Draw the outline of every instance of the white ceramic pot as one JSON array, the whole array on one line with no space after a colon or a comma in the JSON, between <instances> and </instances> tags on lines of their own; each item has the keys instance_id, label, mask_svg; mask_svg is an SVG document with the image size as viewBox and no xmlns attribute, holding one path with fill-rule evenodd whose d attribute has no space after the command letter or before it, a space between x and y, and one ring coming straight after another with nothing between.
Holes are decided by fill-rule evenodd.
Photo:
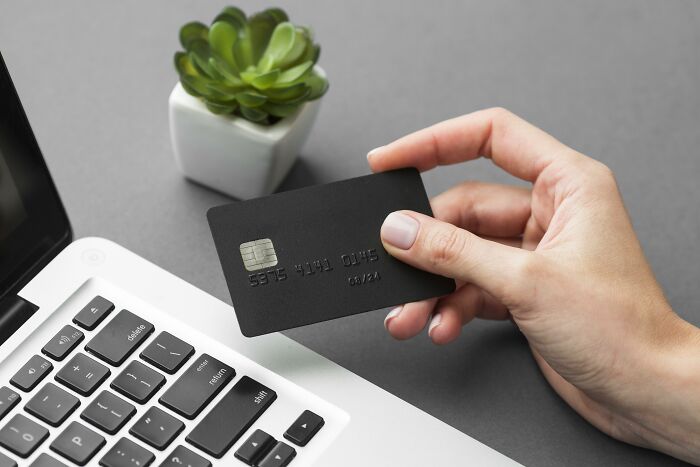
<instances>
[{"instance_id":1,"label":"white ceramic pot","mask_svg":"<svg viewBox=\"0 0 700 467\"><path fill-rule=\"evenodd\" d=\"M187 93L178 82L169 97L169 118L171 138L177 165L187 178L239 199L247 199L270 194L276 189L292 167L311 130L320 106L320 99L306 103L294 114L270 126L263 126L235 116L222 116L211 113L201 100Z\"/></svg>"}]
</instances>

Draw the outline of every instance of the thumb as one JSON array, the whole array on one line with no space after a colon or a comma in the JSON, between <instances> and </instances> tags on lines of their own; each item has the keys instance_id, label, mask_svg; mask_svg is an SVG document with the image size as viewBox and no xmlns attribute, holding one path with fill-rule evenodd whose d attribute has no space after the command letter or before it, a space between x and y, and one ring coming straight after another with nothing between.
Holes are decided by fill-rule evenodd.
<instances>
[{"instance_id":1,"label":"thumb","mask_svg":"<svg viewBox=\"0 0 700 467\"><path fill-rule=\"evenodd\" d=\"M422 214L411 211L397 211L388 215L381 228L381 239L385 248L390 255L412 266L460 281L472 283L482 288L501 301L508 295L512 297L513 288L517 287L520 272L530 256L531 252L484 239L465 230Z\"/></svg>"}]
</instances>

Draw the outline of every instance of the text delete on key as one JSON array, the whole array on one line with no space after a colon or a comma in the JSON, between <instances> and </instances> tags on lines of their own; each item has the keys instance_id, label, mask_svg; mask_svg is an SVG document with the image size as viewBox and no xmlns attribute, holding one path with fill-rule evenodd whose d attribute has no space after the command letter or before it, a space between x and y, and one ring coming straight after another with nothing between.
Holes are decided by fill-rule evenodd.
<instances>
[{"instance_id":1,"label":"text delete on key","mask_svg":"<svg viewBox=\"0 0 700 467\"><path fill-rule=\"evenodd\" d=\"M154 326L149 322L141 318L128 310L121 310L111 321L104 326L101 330L86 346L86 350L101 359L114 366L120 366L126 359L154 330Z\"/></svg>"}]
</instances>

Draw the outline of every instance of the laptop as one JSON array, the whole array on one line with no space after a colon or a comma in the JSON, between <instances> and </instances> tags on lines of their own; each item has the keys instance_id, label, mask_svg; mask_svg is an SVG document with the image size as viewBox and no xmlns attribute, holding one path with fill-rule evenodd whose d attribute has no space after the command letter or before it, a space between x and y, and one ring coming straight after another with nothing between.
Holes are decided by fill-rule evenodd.
<instances>
[{"instance_id":1,"label":"laptop","mask_svg":"<svg viewBox=\"0 0 700 467\"><path fill-rule=\"evenodd\" d=\"M99 465L109 467L179 466L202 467L215 465L271 467L334 466L509 466L517 463L278 333L250 339L241 335L233 308L109 240L95 238L72 239L70 224L1 56L0 60L0 466L26 466Z\"/></svg>"}]
</instances>

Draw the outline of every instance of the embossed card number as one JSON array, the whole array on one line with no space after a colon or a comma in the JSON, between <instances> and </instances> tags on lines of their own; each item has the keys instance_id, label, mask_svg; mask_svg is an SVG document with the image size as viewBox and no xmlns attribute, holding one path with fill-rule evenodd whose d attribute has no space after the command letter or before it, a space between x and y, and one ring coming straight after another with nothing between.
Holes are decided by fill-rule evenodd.
<instances>
[{"instance_id":1,"label":"embossed card number","mask_svg":"<svg viewBox=\"0 0 700 467\"><path fill-rule=\"evenodd\" d=\"M323 274L331 273L334 269L329 258L321 258L298 263L293 266L298 277L308 277ZM378 261L379 257L376 249L372 248L346 254L340 254L339 263L345 268L351 268L357 266L369 264ZM249 286L254 287L287 280L288 276L285 268L281 267L249 275ZM377 270L372 272L357 273L347 276L346 281L349 286L363 285L380 280L381 276ZM243 256L243 247L253 245L261 240L241 244L241 253L247 270L252 270L245 261L253 261L252 257ZM271 240L265 238L265 248L273 248ZM275 252L275 261L273 265L277 265L277 257Z\"/></svg>"}]
</instances>

